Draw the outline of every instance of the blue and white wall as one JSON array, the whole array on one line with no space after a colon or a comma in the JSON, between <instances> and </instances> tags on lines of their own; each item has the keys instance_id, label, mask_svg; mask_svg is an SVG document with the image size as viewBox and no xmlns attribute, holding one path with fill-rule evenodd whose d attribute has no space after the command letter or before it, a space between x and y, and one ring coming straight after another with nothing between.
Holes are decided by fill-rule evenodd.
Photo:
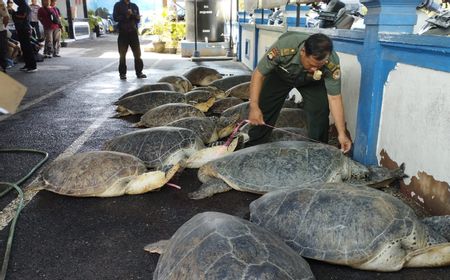
<instances>
[{"instance_id":1,"label":"blue and white wall","mask_svg":"<svg viewBox=\"0 0 450 280\"><path fill-rule=\"evenodd\" d=\"M306 33L321 32L332 37L341 61L342 77L342 90L348 129L354 141L354 149L353 158L365 164L378 164L393 168L405 163L407 177L402 184L402 191L416 200L433 213L438 214L450 214L450 37L422 36L412 34L416 19L416 0L393 1L389 0L361 0L368 10L365 20L366 30L362 31L274 27L241 23L242 39L240 43L241 60L248 68L253 69L266 50L286 29ZM249 45L245 55L245 44Z\"/></svg>"}]
</instances>

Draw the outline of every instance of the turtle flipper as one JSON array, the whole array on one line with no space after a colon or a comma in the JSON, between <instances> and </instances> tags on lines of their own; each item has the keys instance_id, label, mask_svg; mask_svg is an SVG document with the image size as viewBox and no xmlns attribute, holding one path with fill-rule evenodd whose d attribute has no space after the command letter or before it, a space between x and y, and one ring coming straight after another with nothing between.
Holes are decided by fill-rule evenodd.
<instances>
[{"instance_id":1,"label":"turtle flipper","mask_svg":"<svg viewBox=\"0 0 450 280\"><path fill-rule=\"evenodd\" d=\"M146 245L144 248L144 250L149 252L152 253L163 254L166 249L168 245L170 240L160 240L160 241Z\"/></svg>"},{"instance_id":2,"label":"turtle flipper","mask_svg":"<svg viewBox=\"0 0 450 280\"><path fill-rule=\"evenodd\" d=\"M450 215L445 215L443 216L437 216L429 217L422 219L422 223L423 223L429 227L434 231L449 241L450 241Z\"/></svg>"},{"instance_id":3,"label":"turtle flipper","mask_svg":"<svg viewBox=\"0 0 450 280\"><path fill-rule=\"evenodd\" d=\"M226 184L223 180L216 178L215 178L205 183L196 191L188 194L189 199L194 199L196 200L206 198L214 195L214 194L226 192L232 189L231 187Z\"/></svg>"},{"instance_id":4,"label":"turtle flipper","mask_svg":"<svg viewBox=\"0 0 450 280\"><path fill-rule=\"evenodd\" d=\"M406 262L404 267L435 267L446 266L450 265L450 243L441 243L443 244L438 244L419 249L414 251L410 253L406 256Z\"/></svg>"}]
</instances>

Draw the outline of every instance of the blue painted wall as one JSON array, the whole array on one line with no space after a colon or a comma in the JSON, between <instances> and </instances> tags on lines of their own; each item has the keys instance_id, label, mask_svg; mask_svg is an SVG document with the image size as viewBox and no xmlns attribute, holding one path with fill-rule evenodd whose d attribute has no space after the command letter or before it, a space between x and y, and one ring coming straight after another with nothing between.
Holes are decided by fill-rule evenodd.
<instances>
[{"instance_id":1,"label":"blue painted wall","mask_svg":"<svg viewBox=\"0 0 450 280\"><path fill-rule=\"evenodd\" d=\"M333 37L336 51L357 55L362 71L360 93L357 118L356 136L354 140L353 158L365 164L378 164L376 152L377 147L383 97L383 91L388 75L397 63L402 63L446 72L450 72L450 37L436 36L422 36L411 34L417 18L416 11L417 0L405 0L401 1L387 0L360 0L368 9L368 13L365 19L366 30L362 31L296 28L291 27L287 29L310 33L321 32ZM253 67L256 67L258 55L256 47L255 49ZM257 44L259 28L255 30L255 44Z\"/></svg>"}]
</instances>

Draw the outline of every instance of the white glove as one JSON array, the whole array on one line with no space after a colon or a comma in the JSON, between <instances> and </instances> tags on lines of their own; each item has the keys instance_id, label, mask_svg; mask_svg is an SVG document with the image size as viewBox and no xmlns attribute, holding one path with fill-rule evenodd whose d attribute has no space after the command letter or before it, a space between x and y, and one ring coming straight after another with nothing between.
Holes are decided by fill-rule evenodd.
<instances>
[{"instance_id":1,"label":"white glove","mask_svg":"<svg viewBox=\"0 0 450 280\"><path fill-rule=\"evenodd\" d=\"M298 104L299 103L302 101L302 97L300 93L297 89L293 88L289 93L288 99L291 100L294 96L294 102Z\"/></svg>"}]
</instances>

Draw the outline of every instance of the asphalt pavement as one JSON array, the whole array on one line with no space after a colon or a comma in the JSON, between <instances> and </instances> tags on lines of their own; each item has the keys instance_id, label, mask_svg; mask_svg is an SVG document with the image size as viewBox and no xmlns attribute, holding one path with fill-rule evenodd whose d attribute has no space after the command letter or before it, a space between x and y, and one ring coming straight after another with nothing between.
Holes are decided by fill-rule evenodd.
<instances>
[{"instance_id":1,"label":"asphalt pavement","mask_svg":"<svg viewBox=\"0 0 450 280\"><path fill-rule=\"evenodd\" d=\"M6 279L84 279L150 279L158 261L158 255L146 253L143 249L146 244L168 238L185 222L196 214L206 211L218 211L245 218L249 216L248 204L259 195L232 191L198 201L189 200L186 194L200 187L195 168L178 174L171 182L181 186L181 190L165 187L158 191L140 195L109 198L78 198L62 196L42 190L30 199L18 220ZM0 116L0 149L38 149L49 153L49 162L59 157L85 151L100 150L105 141L119 135L135 130L132 125L136 118L121 119L111 118L115 112L112 103L124 93L145 84L155 82L163 76L181 74L197 64L214 68L224 75L249 74L249 70L237 61L215 61L193 62L189 59L169 54L143 53L145 79L135 79L131 50L128 61L128 80L121 81L117 72L118 56L115 35L108 35L92 40L88 39L69 43L69 47L61 49L61 57L48 59L38 64L38 73L23 73L19 71L21 64L9 70L9 74L29 88L17 114ZM369 272L308 260L317 279L449 279L450 268L416 269L406 269L393 273ZM40 160L40 156L26 153L0 153L0 181L17 182ZM0 255L2 260L6 244L16 194L12 192L0 199ZM37 173L22 185L23 189L36 177ZM143 39L142 46L148 44L149 40Z\"/></svg>"}]
</instances>

